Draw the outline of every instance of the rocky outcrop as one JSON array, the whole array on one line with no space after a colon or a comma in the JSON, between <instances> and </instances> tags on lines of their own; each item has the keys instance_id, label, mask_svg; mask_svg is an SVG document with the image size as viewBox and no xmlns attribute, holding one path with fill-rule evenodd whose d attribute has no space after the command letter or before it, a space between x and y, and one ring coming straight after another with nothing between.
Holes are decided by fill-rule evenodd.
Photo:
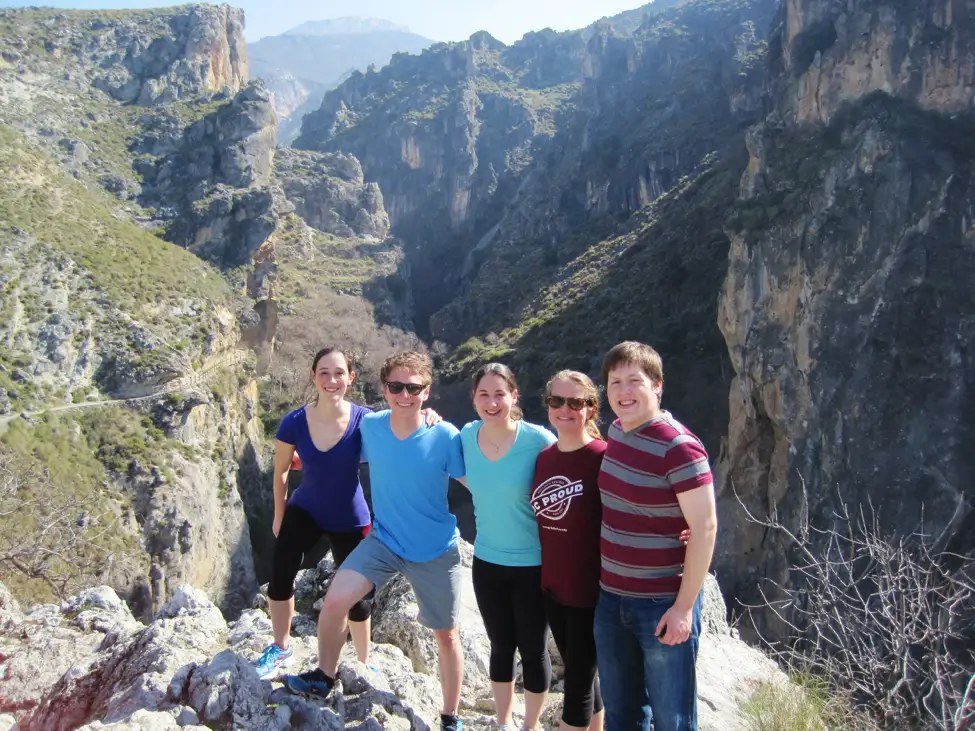
<instances>
[{"instance_id":1,"label":"rocky outcrop","mask_svg":"<svg viewBox=\"0 0 975 731\"><path fill-rule=\"evenodd\" d=\"M772 45L782 44L783 58L771 68L771 86L780 90L772 115L748 134L750 162L741 180L741 199L728 230L733 244L718 319L734 366L726 458L723 462L718 572L730 595L747 602L758 600L757 578L791 583L789 547L782 536L747 521L733 493L760 519L773 515L794 531L808 521L817 529L844 528L843 505L868 514L882 534L921 535L933 546L963 552L975 546L972 480L975 464L965 445L975 434L972 406L975 362L965 343L975 335L975 305L970 284L975 268L968 222L973 194L971 124L966 114L953 121L944 115L966 108L975 33L961 4L855 3L842 15L832 3L788 2ZM776 635L781 626L763 628Z\"/></svg>"},{"instance_id":2,"label":"rocky outcrop","mask_svg":"<svg viewBox=\"0 0 975 731\"><path fill-rule=\"evenodd\" d=\"M305 151L282 149L276 157L275 176L296 213L311 227L341 237L367 237L382 241L389 235L389 219L385 210L382 192L375 182L365 183L362 168L355 156L338 153L317 153Z\"/></svg>"},{"instance_id":3,"label":"rocky outcrop","mask_svg":"<svg viewBox=\"0 0 975 731\"><path fill-rule=\"evenodd\" d=\"M188 8L141 11L117 14L96 11L57 13L34 8L3 11L3 18L10 22L15 34L7 40L19 48L5 53L5 62L20 62L23 52L32 53L31 41L39 43L49 61L63 66L77 64L89 70L95 87L104 91L120 102L147 106L166 103L189 96L218 91L231 94L239 90L248 76L243 27L243 11L227 6L196 5Z\"/></svg>"},{"instance_id":4,"label":"rocky outcrop","mask_svg":"<svg viewBox=\"0 0 975 731\"><path fill-rule=\"evenodd\" d=\"M969 110L975 98L975 17L970 6L957 0L940 0L929 3L890 2L883 0L862 0L851 4L812 0L788 0L782 4L782 30L775 42L776 53L780 53L787 91L779 98L783 107L788 107L800 122L828 123L845 104L854 103L874 91L882 91L914 104L923 109L950 115Z\"/></svg>"},{"instance_id":5,"label":"rocky outcrop","mask_svg":"<svg viewBox=\"0 0 975 731\"><path fill-rule=\"evenodd\" d=\"M391 728L427 731L439 723L440 692L435 661L431 663L432 635L415 622L416 602L407 584L399 580L377 596L373 646L368 667L356 662L350 645L343 651L337 690L324 702L312 702L285 692L277 681L261 681L256 674L252 662L271 639L271 624L262 609L247 610L229 627L217 609L198 590L182 586L147 626L135 621L107 586L88 591L63 604L39 607L13 620L16 631L0 636L0 671L6 679L4 699L11 680L20 688L20 707L0 706L18 715L20 731L86 729L170 729L178 727L249 730ZM734 637L725 621L725 607L713 579L707 588L698 675L701 679L701 728L705 731L746 731L737 707L758 682L785 682L772 662ZM494 725L487 672L488 644L475 606L469 572L472 546L463 546L465 610L460 624L465 658L465 680L461 712L466 727L486 730ZM301 573L297 587L298 610L314 612L333 572L328 557L314 570ZM298 614L293 625L292 640L298 672L315 664L316 654L314 615ZM545 723L547 731L556 729L561 693L558 673ZM55 662L28 680L29 669L41 663L44 649L60 648Z\"/></svg>"},{"instance_id":6,"label":"rocky outcrop","mask_svg":"<svg viewBox=\"0 0 975 731\"><path fill-rule=\"evenodd\" d=\"M266 89L258 82L245 88L230 101L183 130L176 119L160 115L155 118L151 128L138 139L137 150L155 157L139 168L143 176L143 202L163 207L171 214L160 219L168 224L167 237L204 258L226 267L239 266L246 263L274 229L277 221L273 198L267 186L271 176L277 120Z\"/></svg>"},{"instance_id":7,"label":"rocky outcrop","mask_svg":"<svg viewBox=\"0 0 975 731\"><path fill-rule=\"evenodd\" d=\"M82 52L89 63L109 67L96 80L96 85L121 102L148 105L170 102L185 95L211 91L237 93L248 77L244 32L244 12L229 6L196 5L186 11L168 14L143 14L115 22L95 16L87 23L88 41Z\"/></svg>"}]
</instances>

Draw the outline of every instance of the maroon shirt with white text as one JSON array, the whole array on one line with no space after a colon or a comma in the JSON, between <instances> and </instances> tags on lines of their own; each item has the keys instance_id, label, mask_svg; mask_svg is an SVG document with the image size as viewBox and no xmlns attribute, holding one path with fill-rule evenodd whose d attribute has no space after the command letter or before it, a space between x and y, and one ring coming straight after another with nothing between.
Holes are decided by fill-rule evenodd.
<instances>
[{"instance_id":1,"label":"maroon shirt with white text","mask_svg":"<svg viewBox=\"0 0 975 731\"><path fill-rule=\"evenodd\" d=\"M556 443L542 450L537 457L531 495L531 504L538 522L542 559L541 568L542 588L561 604L576 607L595 607L599 597L601 508L598 478L607 443L601 440L594 440L578 450L562 453Z\"/></svg>"}]
</instances>

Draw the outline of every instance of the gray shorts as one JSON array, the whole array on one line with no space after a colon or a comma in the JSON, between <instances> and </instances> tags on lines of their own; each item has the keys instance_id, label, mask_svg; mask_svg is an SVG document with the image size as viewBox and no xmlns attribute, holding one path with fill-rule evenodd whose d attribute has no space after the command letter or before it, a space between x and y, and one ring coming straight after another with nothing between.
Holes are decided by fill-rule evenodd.
<instances>
[{"instance_id":1,"label":"gray shorts","mask_svg":"<svg viewBox=\"0 0 975 731\"><path fill-rule=\"evenodd\" d=\"M426 562L415 562L404 559L393 552L371 532L352 552L341 565L341 570L351 570L365 577L375 585L377 592L398 573L403 575L412 586L419 609L418 622L433 631L458 627L461 609L461 558L457 543L438 557Z\"/></svg>"}]
</instances>

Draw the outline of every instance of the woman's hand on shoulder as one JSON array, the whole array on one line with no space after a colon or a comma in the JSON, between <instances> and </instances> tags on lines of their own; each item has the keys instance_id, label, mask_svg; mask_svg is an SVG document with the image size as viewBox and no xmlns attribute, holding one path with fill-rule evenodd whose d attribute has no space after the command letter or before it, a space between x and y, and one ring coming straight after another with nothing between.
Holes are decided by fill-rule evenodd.
<instances>
[{"instance_id":1,"label":"woman's hand on shoulder","mask_svg":"<svg viewBox=\"0 0 975 731\"><path fill-rule=\"evenodd\" d=\"M422 410L427 426L433 426L443 421L442 417L432 408L427 408Z\"/></svg>"}]
</instances>

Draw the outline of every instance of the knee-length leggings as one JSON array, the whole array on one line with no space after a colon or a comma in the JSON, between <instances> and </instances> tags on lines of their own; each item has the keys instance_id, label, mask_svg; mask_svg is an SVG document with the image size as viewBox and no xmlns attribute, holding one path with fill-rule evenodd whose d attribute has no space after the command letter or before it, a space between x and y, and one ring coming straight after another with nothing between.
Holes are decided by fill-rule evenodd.
<instances>
[{"instance_id":1,"label":"knee-length leggings","mask_svg":"<svg viewBox=\"0 0 975 731\"><path fill-rule=\"evenodd\" d=\"M308 512L294 506L287 506L274 547L271 578L268 589L268 598L277 601L287 601L294 596L294 582L305 556L324 535L329 542L336 570L369 532L370 526L347 532L337 532L323 531ZM353 606L348 615L351 621L365 621L371 614L373 591Z\"/></svg>"},{"instance_id":2,"label":"knee-length leggings","mask_svg":"<svg viewBox=\"0 0 975 731\"><path fill-rule=\"evenodd\" d=\"M547 625L541 587L541 566L505 566L484 561L475 556L472 568L473 586L477 602L491 646L489 675L493 682L505 683L515 680L515 650L521 654L524 686L526 691L536 693L548 692L551 680L551 663L547 647Z\"/></svg>"},{"instance_id":3,"label":"knee-length leggings","mask_svg":"<svg viewBox=\"0 0 975 731\"><path fill-rule=\"evenodd\" d=\"M597 674L597 661L593 627L595 608L582 608L563 605L546 593L545 598L546 612L551 631L564 663L564 692L562 720L569 726L588 727L594 714L602 711L603 705Z\"/></svg>"}]
</instances>

